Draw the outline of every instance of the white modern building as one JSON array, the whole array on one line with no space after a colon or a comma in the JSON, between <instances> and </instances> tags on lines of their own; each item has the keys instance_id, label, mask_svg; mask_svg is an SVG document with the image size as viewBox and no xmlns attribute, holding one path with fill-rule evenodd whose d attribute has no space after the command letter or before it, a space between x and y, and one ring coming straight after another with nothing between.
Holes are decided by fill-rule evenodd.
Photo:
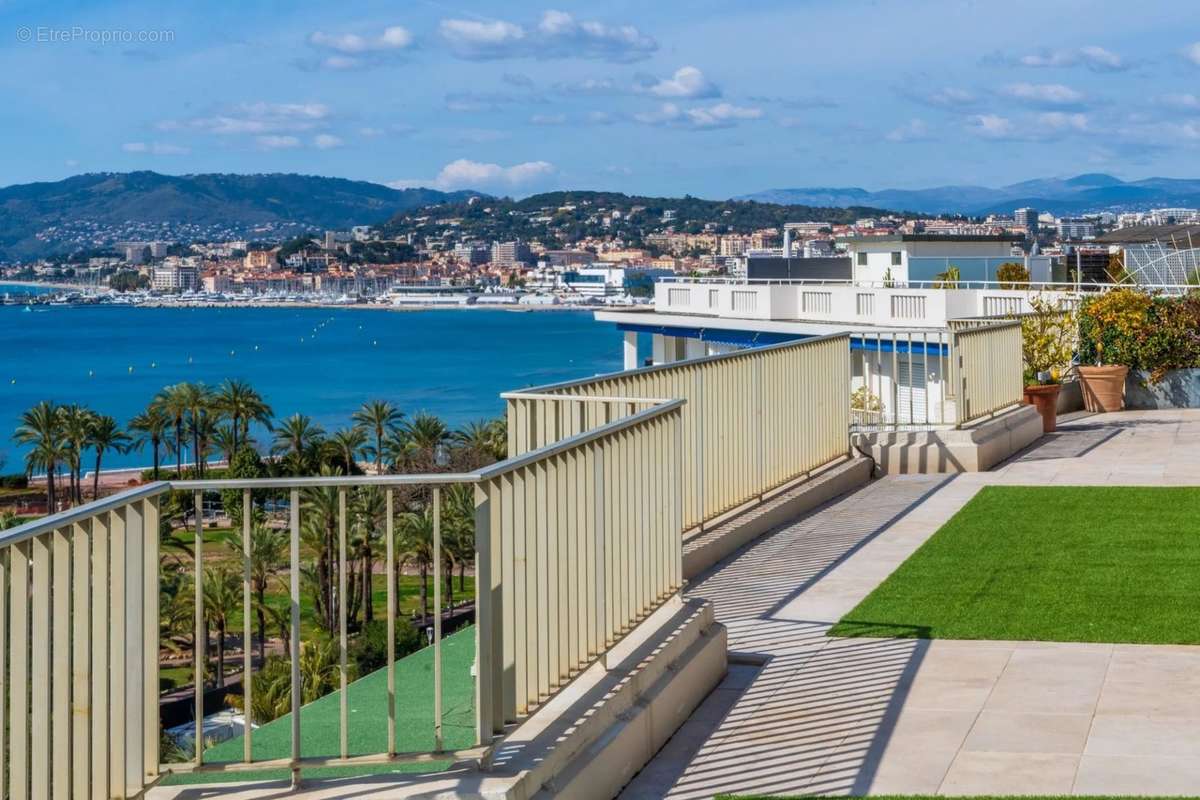
<instances>
[{"instance_id":1,"label":"white modern building","mask_svg":"<svg viewBox=\"0 0 1200 800\"><path fill-rule=\"evenodd\" d=\"M953 267L957 267L961 282L984 282L997 280L997 270L1002 264L1016 262L1026 267L1033 282L1049 281L1051 261L1047 256L1027 256L1017 246L1024 238L1013 235L973 236L957 236L934 234L895 234L891 235L854 237L838 240L852 258L853 278L857 282L903 283L936 282Z\"/></svg>"}]
</instances>

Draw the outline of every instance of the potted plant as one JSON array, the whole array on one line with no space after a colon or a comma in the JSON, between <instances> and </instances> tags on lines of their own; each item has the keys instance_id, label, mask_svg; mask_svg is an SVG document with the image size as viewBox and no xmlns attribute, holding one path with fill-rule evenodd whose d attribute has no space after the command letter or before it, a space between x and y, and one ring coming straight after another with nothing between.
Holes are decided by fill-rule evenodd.
<instances>
[{"instance_id":1,"label":"potted plant","mask_svg":"<svg viewBox=\"0 0 1200 800\"><path fill-rule=\"evenodd\" d=\"M1076 346L1076 321L1074 313L1067 309L1060 309L1056 303L1036 295L1030 301L1032 312L1021 318L1023 355L1025 380L1024 401L1037 409L1042 418L1044 432L1049 433L1056 429L1057 402L1061 387L1061 378L1068 371Z\"/></svg>"},{"instance_id":2,"label":"potted plant","mask_svg":"<svg viewBox=\"0 0 1200 800\"><path fill-rule=\"evenodd\" d=\"M1153 302L1151 296L1133 289L1119 288L1085 302L1080 313L1080 364L1077 368L1085 406L1089 411L1102 413L1123 410L1125 403L1125 386L1130 367L1137 365L1140 346L1148 327L1149 312Z\"/></svg>"}]
</instances>

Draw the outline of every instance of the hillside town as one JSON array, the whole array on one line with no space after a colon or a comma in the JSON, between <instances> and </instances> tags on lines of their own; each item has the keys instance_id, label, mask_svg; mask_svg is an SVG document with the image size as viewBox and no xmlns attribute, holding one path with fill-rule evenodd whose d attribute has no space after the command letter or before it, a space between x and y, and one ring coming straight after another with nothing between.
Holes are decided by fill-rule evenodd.
<instances>
[{"instance_id":1,"label":"hillside town","mask_svg":"<svg viewBox=\"0 0 1200 800\"><path fill-rule=\"evenodd\" d=\"M1104 282L1113 279L1121 229L1200 223L1200 209L1178 208L1060 217L1028 207L982 218L919 217L886 213L845 222L820 219L765 227L697 220L675 209L623 204L604 205L588 199L523 211L495 209L488 198L472 197L464 203L436 205L398 216L383 225L363 225L288 238L264 236L258 240L197 236L189 240L131 239L61 257L0 266L0 279L41 281L138 295L148 302L217 301L224 299L301 300L348 303L379 302L401 305L516 303L530 305L638 303L653 295L653 283L668 276L813 279L860 278L849 269L849 242L892 236L1007 237L1015 261L1036 259L1048 268L1034 271L1057 282ZM484 238L488 233L525 232L526 238Z\"/></svg>"}]
</instances>

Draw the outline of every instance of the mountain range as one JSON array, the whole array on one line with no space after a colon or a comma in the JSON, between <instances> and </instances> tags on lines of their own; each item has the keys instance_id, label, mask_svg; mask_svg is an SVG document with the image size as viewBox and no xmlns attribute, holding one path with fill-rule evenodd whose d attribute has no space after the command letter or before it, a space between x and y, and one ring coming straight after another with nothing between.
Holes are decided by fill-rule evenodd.
<instances>
[{"instance_id":1,"label":"mountain range","mask_svg":"<svg viewBox=\"0 0 1200 800\"><path fill-rule=\"evenodd\" d=\"M853 187L845 188L822 187L771 189L735 198L761 202L831 206L869 206L930 214L963 214L975 216L997 213L1011 213L1014 209L1026 206L1060 215L1102 211L1142 210L1154 207L1200 207L1200 180L1155 177L1134 181L1124 181L1108 174L1092 173L1068 178L1034 179L996 188L970 185L951 185L920 189L890 189L871 191Z\"/></svg>"},{"instance_id":2,"label":"mountain range","mask_svg":"<svg viewBox=\"0 0 1200 800\"><path fill-rule=\"evenodd\" d=\"M90 173L56 181L0 187L0 258L17 258L75 249L106 236L121 238L179 238L180 228L200 234L222 232L252 239L256 230L282 232L315 229L343 229L349 226L382 222L400 211L469 197L476 192L445 192L421 188L399 190L370 182L294 174L202 174L174 176L144 171L128 173Z\"/></svg>"}]
</instances>

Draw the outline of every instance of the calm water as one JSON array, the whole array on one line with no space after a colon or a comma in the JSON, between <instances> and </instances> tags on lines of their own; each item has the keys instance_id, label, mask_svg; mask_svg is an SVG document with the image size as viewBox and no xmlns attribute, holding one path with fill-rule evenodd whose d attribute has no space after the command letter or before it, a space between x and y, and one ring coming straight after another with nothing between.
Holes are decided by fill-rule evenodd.
<instances>
[{"instance_id":1,"label":"calm water","mask_svg":"<svg viewBox=\"0 0 1200 800\"><path fill-rule=\"evenodd\" d=\"M407 413L427 409L454 425L502 413L499 392L621 369L621 333L584 312L511 312L496 310L445 310L398 312L346 309L268 309L246 308L160 309L83 306L33 308L0 306L0 450L7 458L0 472L20 472L24 453L10 439L21 412L42 399L86 404L123 422L140 411L161 387L181 381L201 381L214 385L228 377L248 380L263 394L279 418L297 412L308 414L329 430L348 424L348 417L365 399L387 398ZM106 458L106 466L144 465L150 462L149 452Z\"/></svg>"}]
</instances>

